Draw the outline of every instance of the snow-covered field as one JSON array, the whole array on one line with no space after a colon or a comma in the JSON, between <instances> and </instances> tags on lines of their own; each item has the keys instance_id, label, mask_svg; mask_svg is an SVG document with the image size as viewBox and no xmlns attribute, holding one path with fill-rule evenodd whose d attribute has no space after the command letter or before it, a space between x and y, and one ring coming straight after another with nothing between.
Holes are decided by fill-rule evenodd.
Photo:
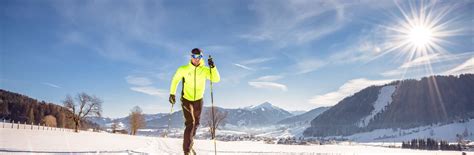
<instances>
[{"instance_id":1,"label":"snow-covered field","mask_svg":"<svg viewBox=\"0 0 474 155\"><path fill-rule=\"evenodd\" d=\"M379 129L369 132L360 133L345 137L345 138L360 142L371 142L376 141L383 142L381 141L390 142L397 142L406 141L417 138L430 138L446 140L452 142L456 142L456 134L462 134L466 129L468 133L468 137L465 138L469 140L474 140L474 118L462 123L457 122L455 123L442 125L424 126L414 128L406 129Z\"/></svg>"},{"instance_id":2,"label":"snow-covered field","mask_svg":"<svg viewBox=\"0 0 474 155\"><path fill-rule=\"evenodd\" d=\"M32 153L37 154L41 153L52 154L65 154L69 153L80 154L94 154L98 153L105 154L111 153L116 154L141 153L150 154L182 154L182 140L173 138L163 138L125 135L84 131L77 133L66 131L39 130L8 128L0 128L0 154L25 154ZM370 154L397 154L410 154L419 155L423 154L432 155L454 155L461 154L461 152L451 151L426 151L379 147L363 145L351 145L347 144L333 145L289 145L267 144L260 142L247 141L229 142L217 141L218 154L319 154L323 155L336 154L361 155ZM213 142L209 140L195 140L195 149L198 154L214 154ZM469 154L474 154L470 151Z\"/></svg>"},{"instance_id":3,"label":"snow-covered field","mask_svg":"<svg viewBox=\"0 0 474 155\"><path fill-rule=\"evenodd\" d=\"M297 137L302 137L303 135L304 130L310 126L309 124L304 124L300 126L295 126L283 127L277 128L273 130L268 130L267 132L255 135L258 137L271 137L278 138Z\"/></svg>"}]
</instances>

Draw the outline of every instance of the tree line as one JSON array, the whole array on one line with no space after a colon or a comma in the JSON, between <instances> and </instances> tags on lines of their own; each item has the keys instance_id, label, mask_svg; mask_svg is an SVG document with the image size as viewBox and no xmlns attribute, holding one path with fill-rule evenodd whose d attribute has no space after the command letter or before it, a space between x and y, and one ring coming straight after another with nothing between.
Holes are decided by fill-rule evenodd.
<instances>
[{"instance_id":1,"label":"tree line","mask_svg":"<svg viewBox=\"0 0 474 155\"><path fill-rule=\"evenodd\" d=\"M55 104L37 100L24 95L0 89L0 119L17 122L25 122L28 124L45 124L52 127L66 128L75 129L76 133L80 129L87 129L91 128L96 129L100 129L99 125L88 120L87 117L92 117L94 116L101 117L102 111L102 105L103 101L99 97L82 92L75 95L76 96L67 95L62 102L62 106ZM142 110L139 106L135 106L131 110L128 117L129 128L129 132L132 136L137 134L138 129L146 127L145 117ZM226 117L227 113L222 112L217 109L214 109L214 118L211 114L211 109L205 114L206 120L205 126L209 127L210 134L215 136L215 131L221 124ZM119 130L119 122L115 120L111 126L113 132L127 133L127 131Z\"/></svg>"},{"instance_id":2,"label":"tree line","mask_svg":"<svg viewBox=\"0 0 474 155\"><path fill-rule=\"evenodd\" d=\"M440 140L442 141L438 141L430 138L425 139L412 139L411 141L403 142L402 143L402 148L414 149L429 150L450 150L461 151L462 149L461 145L459 143L457 144L450 144L446 141Z\"/></svg>"},{"instance_id":3,"label":"tree line","mask_svg":"<svg viewBox=\"0 0 474 155\"><path fill-rule=\"evenodd\" d=\"M28 124L47 124L48 126L64 128L75 128L77 127L81 129L93 128L97 128L100 126L87 120L77 122L77 124L74 120L75 114L71 111L69 107L65 106L65 107L55 104L36 100L24 95L12 92L6 90L0 89L0 119L4 119L10 121L21 122L25 122Z\"/></svg>"}]
</instances>

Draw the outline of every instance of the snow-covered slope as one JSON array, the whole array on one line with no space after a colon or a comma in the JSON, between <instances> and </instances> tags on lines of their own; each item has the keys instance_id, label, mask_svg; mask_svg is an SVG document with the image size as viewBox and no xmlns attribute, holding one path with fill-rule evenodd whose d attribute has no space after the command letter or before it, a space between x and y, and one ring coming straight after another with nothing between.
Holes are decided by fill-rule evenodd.
<instances>
[{"instance_id":1,"label":"snow-covered slope","mask_svg":"<svg viewBox=\"0 0 474 155\"><path fill-rule=\"evenodd\" d=\"M37 154L35 153L64 154L68 153L81 154L94 154L99 153L104 154L122 154L135 153L158 154L182 154L182 139L148 137L124 135L105 133L100 133L83 131L78 133L64 131L38 130L22 129L0 128L0 154L12 154L19 153L23 154L30 153ZM217 141L217 153L220 154L340 154L344 155L361 154L382 154L386 155L391 154L395 155L404 154L422 155L425 154L429 155L434 154L442 155L461 154L461 152L449 151L428 151L401 149L388 148L360 145L289 145L265 144L262 142L246 141L228 142ZM195 140L194 148L198 154L214 154L214 145L212 140Z\"/></svg>"},{"instance_id":2,"label":"snow-covered slope","mask_svg":"<svg viewBox=\"0 0 474 155\"><path fill-rule=\"evenodd\" d=\"M391 97L394 92L396 88L394 85L389 85L381 88L376 101L373 104L373 108L374 108L369 115L361 119L358 124L359 127L366 127L369 123L375 116L376 115L382 112L386 106L388 106L392 101L392 97Z\"/></svg>"}]
</instances>

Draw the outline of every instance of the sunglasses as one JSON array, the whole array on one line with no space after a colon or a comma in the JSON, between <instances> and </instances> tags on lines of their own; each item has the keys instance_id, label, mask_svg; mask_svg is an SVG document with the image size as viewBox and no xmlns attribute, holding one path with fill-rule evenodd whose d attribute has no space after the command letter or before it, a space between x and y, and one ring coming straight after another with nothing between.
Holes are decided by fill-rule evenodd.
<instances>
[{"instance_id":1,"label":"sunglasses","mask_svg":"<svg viewBox=\"0 0 474 155\"><path fill-rule=\"evenodd\" d=\"M196 59L201 59L203 56L199 54L194 54L190 56L193 58Z\"/></svg>"}]
</instances>

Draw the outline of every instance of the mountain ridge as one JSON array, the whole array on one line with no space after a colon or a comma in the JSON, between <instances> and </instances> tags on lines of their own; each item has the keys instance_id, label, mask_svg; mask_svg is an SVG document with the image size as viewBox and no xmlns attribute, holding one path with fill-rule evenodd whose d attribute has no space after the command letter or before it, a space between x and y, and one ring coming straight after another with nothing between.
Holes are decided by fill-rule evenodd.
<instances>
[{"instance_id":1,"label":"mountain ridge","mask_svg":"<svg viewBox=\"0 0 474 155\"><path fill-rule=\"evenodd\" d=\"M474 118L474 85L474 74L463 74L458 76L436 76L424 77L419 80L408 79L408 80L395 81L381 86L371 86L343 99L337 104L311 121L311 126L304 131L304 136L313 136L317 137L326 136L344 136L356 133L371 131L376 129L391 128L399 128L403 129L436 123L444 123L462 119ZM393 87L396 89L390 94L391 101L378 108L374 107L377 100L385 94L380 92L389 87Z\"/></svg>"}]
</instances>

